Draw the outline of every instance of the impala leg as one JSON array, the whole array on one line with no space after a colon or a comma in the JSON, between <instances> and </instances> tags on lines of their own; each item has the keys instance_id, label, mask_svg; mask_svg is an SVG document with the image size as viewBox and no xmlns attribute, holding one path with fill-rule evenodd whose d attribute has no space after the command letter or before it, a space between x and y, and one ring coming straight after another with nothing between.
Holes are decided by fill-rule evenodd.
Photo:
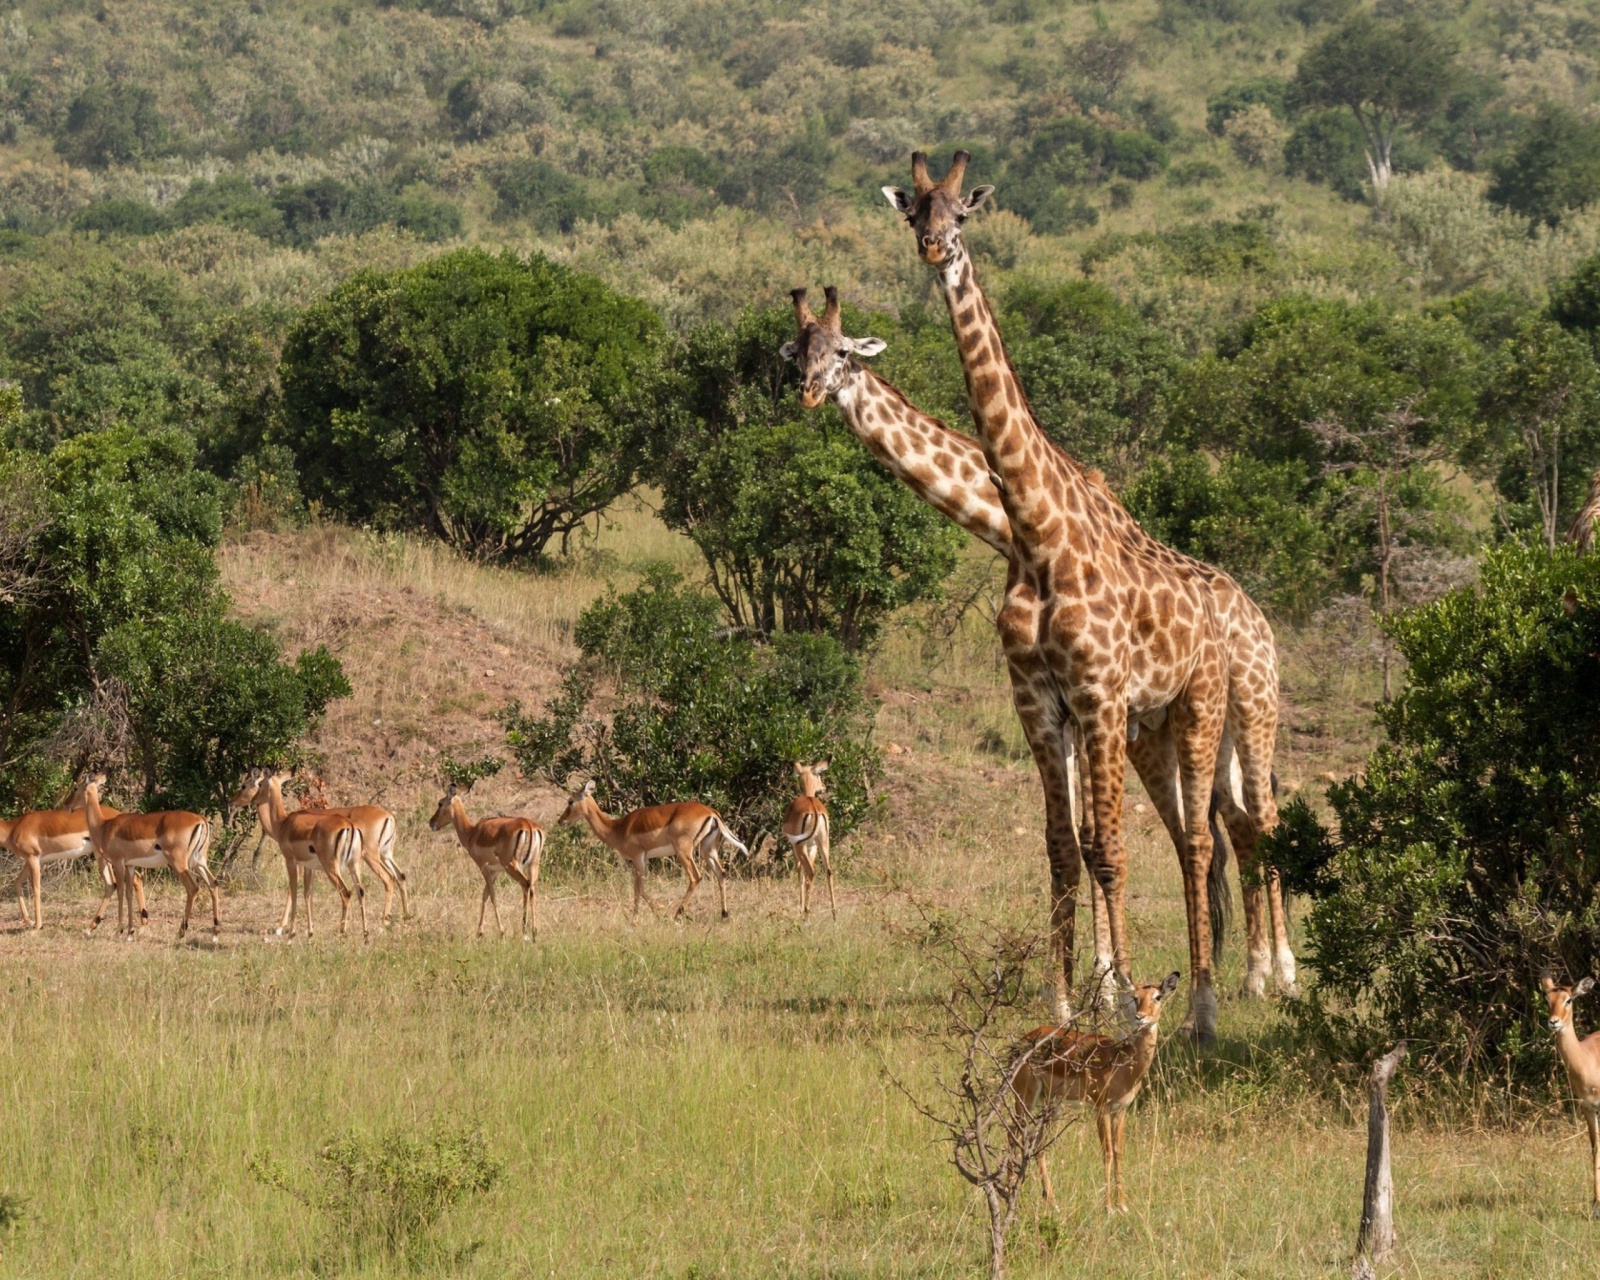
<instances>
[{"instance_id":1,"label":"impala leg","mask_svg":"<svg viewBox=\"0 0 1600 1280\"><path fill-rule=\"evenodd\" d=\"M1102 1149L1103 1164L1105 1183L1105 1209L1108 1214L1118 1212L1114 1195L1114 1163L1112 1125L1112 1116L1097 1109L1096 1114L1097 1131Z\"/></svg>"},{"instance_id":2,"label":"impala leg","mask_svg":"<svg viewBox=\"0 0 1600 1280\"><path fill-rule=\"evenodd\" d=\"M353 893L344 880L337 867L330 862L324 869L327 876L334 886L340 897L341 902L340 935L344 936L347 931L349 908Z\"/></svg>"},{"instance_id":3,"label":"impala leg","mask_svg":"<svg viewBox=\"0 0 1600 1280\"><path fill-rule=\"evenodd\" d=\"M498 910L497 900L494 891L495 870L491 868L485 871L486 888L489 904L494 916L498 936L503 939L504 934L503 925Z\"/></svg>"},{"instance_id":4,"label":"impala leg","mask_svg":"<svg viewBox=\"0 0 1600 1280\"><path fill-rule=\"evenodd\" d=\"M1120 1110L1111 1115L1112 1163L1115 1190L1116 1212L1127 1213L1127 1202L1124 1192L1122 1174L1124 1134L1125 1130L1126 1110Z\"/></svg>"},{"instance_id":5,"label":"impala leg","mask_svg":"<svg viewBox=\"0 0 1600 1280\"><path fill-rule=\"evenodd\" d=\"M802 918L809 917L809 900L815 876L815 865L806 846L802 845L795 848L797 876L800 882Z\"/></svg>"},{"instance_id":6,"label":"impala leg","mask_svg":"<svg viewBox=\"0 0 1600 1280\"><path fill-rule=\"evenodd\" d=\"M31 925L36 930L42 929L42 905L41 860L36 856L28 856L25 861L25 869L30 879L34 904L34 917ZM24 909L24 920L27 921L27 913ZM19 892L19 904L22 897Z\"/></svg>"},{"instance_id":7,"label":"impala leg","mask_svg":"<svg viewBox=\"0 0 1600 1280\"><path fill-rule=\"evenodd\" d=\"M389 872L379 851L363 847L362 859L378 879L384 891L384 899L380 927L387 928L390 923L393 900L397 883Z\"/></svg>"},{"instance_id":8,"label":"impala leg","mask_svg":"<svg viewBox=\"0 0 1600 1280\"><path fill-rule=\"evenodd\" d=\"M194 902L199 890L199 886L192 872L188 868L174 869L186 893L185 908L176 939L180 941L187 935ZM130 887L128 907L131 920L133 911L132 896Z\"/></svg>"},{"instance_id":9,"label":"impala leg","mask_svg":"<svg viewBox=\"0 0 1600 1280\"><path fill-rule=\"evenodd\" d=\"M831 865L830 841L825 834L820 843L820 854L826 877L828 892L831 918L836 921L837 917L834 880L834 875Z\"/></svg>"},{"instance_id":10,"label":"impala leg","mask_svg":"<svg viewBox=\"0 0 1600 1280\"><path fill-rule=\"evenodd\" d=\"M513 861L504 867L507 874L518 886L521 892L522 906L522 936L525 941L528 937L528 926L529 900L531 889L531 881Z\"/></svg>"},{"instance_id":11,"label":"impala leg","mask_svg":"<svg viewBox=\"0 0 1600 1280\"><path fill-rule=\"evenodd\" d=\"M674 914L675 919L685 915L689 901L697 886L701 877L691 853L680 848L677 854L678 859L685 872L688 883L685 893Z\"/></svg>"},{"instance_id":12,"label":"impala leg","mask_svg":"<svg viewBox=\"0 0 1600 1280\"><path fill-rule=\"evenodd\" d=\"M13 881L13 890L17 899L20 914L25 927L33 927L33 922L29 915L23 890L27 870L25 858Z\"/></svg>"},{"instance_id":13,"label":"impala leg","mask_svg":"<svg viewBox=\"0 0 1600 1280\"><path fill-rule=\"evenodd\" d=\"M408 882L406 874L393 859L391 849L385 848L382 853L382 858L387 869L397 885L401 903L401 915L402 919L410 918Z\"/></svg>"},{"instance_id":14,"label":"impala leg","mask_svg":"<svg viewBox=\"0 0 1600 1280\"><path fill-rule=\"evenodd\" d=\"M491 891L490 874L484 869L480 867L480 872L484 879L484 888L480 898L480 915L478 920L476 937L480 939L483 937L484 927Z\"/></svg>"},{"instance_id":15,"label":"impala leg","mask_svg":"<svg viewBox=\"0 0 1600 1280\"><path fill-rule=\"evenodd\" d=\"M1600 1107L1589 1105L1584 1108L1591 1148L1592 1182L1592 1197L1590 1211L1590 1218L1600 1218Z\"/></svg>"},{"instance_id":16,"label":"impala leg","mask_svg":"<svg viewBox=\"0 0 1600 1280\"><path fill-rule=\"evenodd\" d=\"M724 921L729 918L725 897L725 870L716 849L716 839L713 835L708 854L708 861L713 874L719 906L720 916Z\"/></svg>"},{"instance_id":17,"label":"impala leg","mask_svg":"<svg viewBox=\"0 0 1600 1280\"><path fill-rule=\"evenodd\" d=\"M209 893L212 909L213 918L212 935L214 944L219 940L220 928L220 921L218 897L217 891L218 881L205 864L200 864L197 870Z\"/></svg>"},{"instance_id":18,"label":"impala leg","mask_svg":"<svg viewBox=\"0 0 1600 1280\"><path fill-rule=\"evenodd\" d=\"M139 908L139 922L141 930L148 922L149 916L143 886L142 871L136 868L130 869L131 881L130 891L136 897Z\"/></svg>"},{"instance_id":19,"label":"impala leg","mask_svg":"<svg viewBox=\"0 0 1600 1280\"><path fill-rule=\"evenodd\" d=\"M92 934L102 922L107 904L113 895L118 895L118 932L121 928L121 909L122 905L120 881L114 864L109 864L111 875L99 906L86 930L86 934Z\"/></svg>"},{"instance_id":20,"label":"impala leg","mask_svg":"<svg viewBox=\"0 0 1600 1280\"><path fill-rule=\"evenodd\" d=\"M298 882L299 870L286 853L284 857L288 881L285 908L277 930L277 935L294 937L298 904ZM309 879L307 885L307 909L309 918Z\"/></svg>"},{"instance_id":21,"label":"impala leg","mask_svg":"<svg viewBox=\"0 0 1600 1280\"><path fill-rule=\"evenodd\" d=\"M302 889L304 901L308 940L314 938L314 924L312 902L312 894L314 879L314 869L308 865L301 870L303 880Z\"/></svg>"}]
</instances>

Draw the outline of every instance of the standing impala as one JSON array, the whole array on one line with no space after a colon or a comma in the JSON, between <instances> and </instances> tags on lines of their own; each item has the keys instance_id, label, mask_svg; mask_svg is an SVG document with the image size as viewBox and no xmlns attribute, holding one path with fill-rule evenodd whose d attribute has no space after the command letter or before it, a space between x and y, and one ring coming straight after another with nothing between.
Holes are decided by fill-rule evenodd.
<instances>
[{"instance_id":1,"label":"standing impala","mask_svg":"<svg viewBox=\"0 0 1600 1280\"><path fill-rule=\"evenodd\" d=\"M1574 1098L1585 1119L1590 1139L1593 1183L1590 1218L1600 1218L1600 1032L1594 1032L1580 1040L1576 1032L1573 1015L1573 1001L1588 994L1595 987L1595 979L1586 976L1573 987L1557 986L1550 971L1541 974L1541 987L1548 1003L1550 1028L1556 1037L1558 1049L1565 1065Z\"/></svg>"},{"instance_id":2,"label":"standing impala","mask_svg":"<svg viewBox=\"0 0 1600 1280\"><path fill-rule=\"evenodd\" d=\"M43 867L77 859L94 853L86 817L82 810L55 809L28 812L11 822L0 821L0 844L21 864L14 885L24 925L35 930L42 929L41 871ZM136 870L133 888L138 898L141 923L147 922L148 918L141 877ZM31 881L35 911L30 918L23 894L25 879ZM101 859L100 871L108 888L115 888L109 864ZM117 817L117 810L102 806L102 813ZM119 895L119 933L121 929L121 899Z\"/></svg>"},{"instance_id":3,"label":"standing impala","mask_svg":"<svg viewBox=\"0 0 1600 1280\"><path fill-rule=\"evenodd\" d=\"M408 884L406 875L394 861L393 850L396 834L396 819L391 811L376 805L354 805L327 809L326 814L347 818L361 834L360 857L352 866L357 887L361 889L361 865L364 861L373 871L383 886L385 894L382 915L382 924L386 929L390 922L393 899L398 889L403 920L409 916Z\"/></svg>"},{"instance_id":4,"label":"standing impala","mask_svg":"<svg viewBox=\"0 0 1600 1280\"><path fill-rule=\"evenodd\" d=\"M544 838L543 828L529 818L518 816L497 816L485 818L474 824L467 815L462 797L471 787L459 788L452 782L438 804L429 825L436 833L452 825L460 843L485 880L476 936L483 937L485 910L492 907L499 935L504 934L493 889L494 878L502 870L520 886L522 891L522 932L524 939L530 938L529 919L533 908Z\"/></svg>"},{"instance_id":5,"label":"standing impala","mask_svg":"<svg viewBox=\"0 0 1600 1280\"><path fill-rule=\"evenodd\" d=\"M340 934L345 934L352 891L344 878L361 854L362 830L348 817L326 810L299 810L286 813L281 787L291 775L259 769L247 775L239 793L229 803L230 812L248 806L256 809L264 830L276 841L284 857L288 879L288 899L277 933L294 937L296 926L296 872L303 877L308 937L314 937L312 906L312 873L320 867L341 897ZM364 940L367 936L363 889L357 881L355 890Z\"/></svg>"},{"instance_id":6,"label":"standing impala","mask_svg":"<svg viewBox=\"0 0 1600 1280\"><path fill-rule=\"evenodd\" d=\"M101 808L98 795L106 780L104 772L86 775L72 794L68 808L82 806L95 852L108 863L112 881L88 930L91 934L103 918L105 905L114 891L119 897L119 931L124 901L127 909L127 937L131 940L135 933L133 909L133 873L139 869L166 867L172 870L186 890L185 910L177 936L180 941L187 933L195 898L202 883L209 891L213 912L212 939L215 944L219 934L217 883L206 862L211 832L209 819L189 811L165 811L150 813L119 813Z\"/></svg>"},{"instance_id":7,"label":"standing impala","mask_svg":"<svg viewBox=\"0 0 1600 1280\"><path fill-rule=\"evenodd\" d=\"M1155 1055L1159 1019L1166 998L1176 989L1181 974L1174 970L1158 985L1137 985L1131 992L1134 1002L1133 1029L1124 1038L1081 1032L1058 1026L1041 1027L1024 1038L1033 1051L1017 1069L1011 1084L1022 1106L1034 1113L1046 1098L1094 1108L1105 1168L1107 1213L1127 1212L1121 1173L1125 1114L1142 1087L1142 1082ZM1037 1158L1044 1195L1053 1207L1056 1203L1043 1153Z\"/></svg>"},{"instance_id":8,"label":"standing impala","mask_svg":"<svg viewBox=\"0 0 1600 1280\"><path fill-rule=\"evenodd\" d=\"M820 798L825 788L821 775L829 768L827 761L810 765L795 764L794 769L801 782L802 794L794 798L783 820L782 829L793 850L800 884L802 916L808 915L810 891L816 875L816 863L819 855L826 872L831 914L836 920L833 872L831 868L829 818L826 806Z\"/></svg>"},{"instance_id":9,"label":"standing impala","mask_svg":"<svg viewBox=\"0 0 1600 1280\"><path fill-rule=\"evenodd\" d=\"M562 825L587 821L594 833L621 856L632 868L634 887L632 913L636 918L641 900L650 901L643 887L647 860L675 856L688 878L688 887L674 914L682 916L701 876L696 864L696 853L704 853L714 875L722 918L727 919L724 886L724 870L717 851L720 840L748 854L747 847L731 833L717 812L700 803L688 802L640 808L618 818L605 814L594 800L595 782L591 780L571 798L559 820Z\"/></svg>"}]
</instances>

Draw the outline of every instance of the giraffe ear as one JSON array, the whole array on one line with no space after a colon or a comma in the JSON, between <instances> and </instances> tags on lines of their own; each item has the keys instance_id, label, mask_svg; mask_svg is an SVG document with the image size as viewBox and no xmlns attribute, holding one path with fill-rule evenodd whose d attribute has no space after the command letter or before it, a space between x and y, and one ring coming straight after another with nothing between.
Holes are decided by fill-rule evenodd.
<instances>
[{"instance_id":1,"label":"giraffe ear","mask_svg":"<svg viewBox=\"0 0 1600 1280\"><path fill-rule=\"evenodd\" d=\"M996 189L991 183L974 187L964 201L964 211L968 214L975 212L985 203Z\"/></svg>"},{"instance_id":2,"label":"giraffe ear","mask_svg":"<svg viewBox=\"0 0 1600 1280\"><path fill-rule=\"evenodd\" d=\"M886 342L880 338L871 337L848 340L849 348L855 355L863 357L872 357L886 349Z\"/></svg>"},{"instance_id":3,"label":"giraffe ear","mask_svg":"<svg viewBox=\"0 0 1600 1280\"><path fill-rule=\"evenodd\" d=\"M780 357L787 362L791 363L795 362L798 346L797 341L790 341L783 344L779 350Z\"/></svg>"},{"instance_id":4,"label":"giraffe ear","mask_svg":"<svg viewBox=\"0 0 1600 1280\"><path fill-rule=\"evenodd\" d=\"M909 216L913 210L914 204L913 198L903 190L892 186L885 186L880 188L890 204L895 210L903 215Z\"/></svg>"}]
</instances>

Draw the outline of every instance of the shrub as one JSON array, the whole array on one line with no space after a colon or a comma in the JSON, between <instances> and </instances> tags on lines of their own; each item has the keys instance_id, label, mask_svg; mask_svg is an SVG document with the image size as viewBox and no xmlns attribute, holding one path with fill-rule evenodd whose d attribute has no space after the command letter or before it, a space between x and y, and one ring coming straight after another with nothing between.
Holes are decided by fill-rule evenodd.
<instances>
[{"instance_id":1,"label":"shrub","mask_svg":"<svg viewBox=\"0 0 1600 1280\"><path fill-rule=\"evenodd\" d=\"M633 485L641 451L635 397L657 359L660 323L644 305L544 259L461 250L394 273L358 273L302 314L287 338L283 356L284 438L296 453L304 493L349 518L384 528L425 530L477 556L535 558Z\"/></svg>"},{"instance_id":2,"label":"shrub","mask_svg":"<svg viewBox=\"0 0 1600 1280\"><path fill-rule=\"evenodd\" d=\"M1427 1049L1438 1066L1487 1082L1551 1080L1555 1051L1535 998L1536 976L1547 964L1576 978L1600 966L1600 665L1600 560L1512 544L1489 554L1476 588L1464 588L1389 624L1410 669L1410 686L1379 713L1389 739L1371 755L1363 775L1329 789L1337 833L1312 886L1323 889L1306 926L1318 980L1299 1016L1343 1060L1358 1061L1401 1036ZM1301 829L1296 838L1311 847L1320 838Z\"/></svg>"},{"instance_id":3,"label":"shrub","mask_svg":"<svg viewBox=\"0 0 1600 1280\"><path fill-rule=\"evenodd\" d=\"M869 810L870 786L879 773L879 757L869 740L871 721L858 666L831 636L779 634L763 645L727 628L725 614L712 596L684 587L677 573L656 565L636 591L610 594L584 611L574 633L583 659L565 675L563 690L538 717L513 705L503 713L508 742L524 772L564 787L581 778L595 778L601 803L618 810L693 798L717 808L747 843L758 829L776 834L794 789L791 765L798 760L830 759L828 808L836 837L856 828ZM619 701L608 724L589 714L594 681L603 675L614 683Z\"/></svg>"},{"instance_id":4,"label":"shrub","mask_svg":"<svg viewBox=\"0 0 1600 1280\"><path fill-rule=\"evenodd\" d=\"M1281 142L1281 130L1272 112L1266 105L1257 103L1229 116L1225 125L1225 134L1234 153L1240 161L1251 167L1265 167L1278 158Z\"/></svg>"},{"instance_id":5,"label":"shrub","mask_svg":"<svg viewBox=\"0 0 1600 1280\"><path fill-rule=\"evenodd\" d=\"M1488 199L1526 217L1555 227L1565 212L1586 206L1600 196L1600 124L1585 121L1564 107L1545 103L1527 123L1514 147L1494 163Z\"/></svg>"},{"instance_id":6,"label":"shrub","mask_svg":"<svg viewBox=\"0 0 1600 1280\"><path fill-rule=\"evenodd\" d=\"M1347 200L1357 202L1365 200L1368 174L1365 158L1365 142L1357 121L1346 111L1338 108L1307 112L1301 116L1284 145L1283 154L1287 174L1329 186Z\"/></svg>"},{"instance_id":7,"label":"shrub","mask_svg":"<svg viewBox=\"0 0 1600 1280\"><path fill-rule=\"evenodd\" d=\"M498 197L493 217L502 221L528 216L539 230L570 232L582 221L596 218L598 210L581 182L546 161L528 157L520 157L508 161L491 171L488 179Z\"/></svg>"},{"instance_id":8,"label":"shrub","mask_svg":"<svg viewBox=\"0 0 1600 1280\"><path fill-rule=\"evenodd\" d=\"M71 163L99 169L114 164L134 164L166 153L169 139L167 124L157 109L154 91L145 86L123 82L93 85L83 91L69 105L62 133L56 138L56 150Z\"/></svg>"},{"instance_id":9,"label":"shrub","mask_svg":"<svg viewBox=\"0 0 1600 1280\"><path fill-rule=\"evenodd\" d=\"M353 1133L328 1142L320 1149L310 1180L297 1185L278 1160L253 1154L247 1166L255 1177L325 1215L330 1233L340 1243L353 1243L357 1252L374 1244L391 1253L404 1254L423 1242L446 1211L469 1196L489 1191L500 1179L504 1165L490 1154L480 1131L440 1128L421 1138L395 1132L376 1139Z\"/></svg>"},{"instance_id":10,"label":"shrub","mask_svg":"<svg viewBox=\"0 0 1600 1280\"><path fill-rule=\"evenodd\" d=\"M143 201L127 199L114 199L98 202L82 210L73 218L72 226L75 231L125 235L147 235L166 230L172 223L162 211Z\"/></svg>"},{"instance_id":11,"label":"shrub","mask_svg":"<svg viewBox=\"0 0 1600 1280\"><path fill-rule=\"evenodd\" d=\"M1220 137L1225 134L1225 126L1230 118L1254 105L1263 105L1278 119L1286 118L1287 83L1280 78L1266 77L1242 82L1229 86L1208 100L1206 121L1208 132Z\"/></svg>"}]
</instances>

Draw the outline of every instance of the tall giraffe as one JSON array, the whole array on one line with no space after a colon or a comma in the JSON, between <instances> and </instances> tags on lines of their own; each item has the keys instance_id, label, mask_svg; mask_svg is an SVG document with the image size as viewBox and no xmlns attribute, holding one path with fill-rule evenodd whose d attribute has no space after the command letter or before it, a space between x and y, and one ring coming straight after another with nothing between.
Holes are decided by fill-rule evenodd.
<instances>
[{"instance_id":1,"label":"tall giraffe","mask_svg":"<svg viewBox=\"0 0 1600 1280\"><path fill-rule=\"evenodd\" d=\"M1018 690L1017 705L1046 785L1047 833L1054 883L1053 921L1062 968L1070 984L1073 900L1077 889L1062 830L1063 783L1052 775L1048 741L1066 734L1071 720L1081 733L1092 834L1085 860L1105 893L1117 971L1126 981L1128 960L1124 906L1126 858L1120 833L1124 764L1129 755L1154 799L1176 779L1179 795L1162 798L1181 814L1181 828L1170 831L1180 849L1189 920L1193 1027L1202 1038L1214 1033L1215 1001L1212 984L1206 876L1213 848L1207 817L1216 765L1239 751L1239 769L1220 790L1227 811L1241 804L1251 821L1230 828L1246 836L1240 856L1253 855L1255 834L1277 821L1269 777L1276 708L1275 679L1267 715L1231 687L1235 660L1212 586L1213 573L1146 536L1109 493L1045 436L1033 418L961 239L961 224L994 190L988 186L960 195L967 154L960 151L944 182L932 182L922 153L913 156L914 195L886 187L886 195L912 226L924 261L937 268L960 352L975 424L1011 527L1014 545L1005 604L997 621ZM1128 748L1143 728L1158 728L1149 751ZM1175 755L1177 768L1150 769L1150 757Z\"/></svg>"},{"instance_id":2,"label":"tall giraffe","mask_svg":"<svg viewBox=\"0 0 1600 1280\"><path fill-rule=\"evenodd\" d=\"M887 468L924 500L1008 559L1011 551L1011 529L979 443L916 409L901 393L859 362L885 349L882 340L849 338L842 331L836 289L827 289L828 306L819 320L808 307L805 289L792 290L798 334L780 353L798 365L802 375L801 405L809 409L830 398L837 403L851 430ZM1257 607L1228 575L1198 562L1189 562L1209 585L1226 634L1238 696L1275 719L1277 692L1274 637ZM1271 968L1262 909L1263 893L1253 867L1254 831L1231 786L1237 768L1230 754L1229 771L1215 805L1241 855L1250 961L1245 990L1262 994ZM1183 813L1178 793L1176 756L1163 724L1131 740L1128 750L1182 859ZM1111 970L1109 933L1099 883L1090 877L1097 971ZM1295 963L1279 913L1275 959L1280 986L1293 990ZM1119 504L1114 505L1130 535L1153 542ZM1061 767L1075 774L1072 736L1058 744L1067 757ZM1224 885L1220 858L1211 868L1211 894Z\"/></svg>"}]
</instances>

